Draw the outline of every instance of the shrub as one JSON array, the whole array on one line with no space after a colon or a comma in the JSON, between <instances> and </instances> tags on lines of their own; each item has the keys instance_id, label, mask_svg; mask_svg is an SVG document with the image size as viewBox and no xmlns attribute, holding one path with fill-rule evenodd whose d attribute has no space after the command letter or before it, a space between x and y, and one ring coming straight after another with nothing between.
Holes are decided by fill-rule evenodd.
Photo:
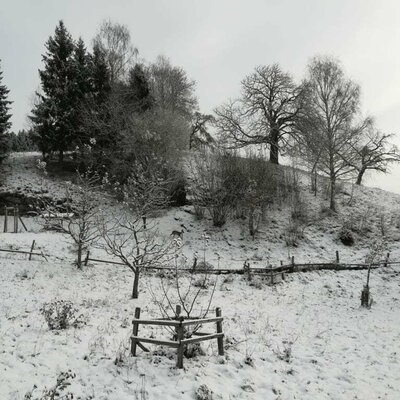
<instances>
[{"instance_id":1,"label":"shrub","mask_svg":"<svg viewBox=\"0 0 400 400\"><path fill-rule=\"evenodd\" d=\"M212 400L213 398L213 393L212 391L207 385L203 384L196 390L195 395L195 399L198 400Z\"/></svg>"},{"instance_id":2,"label":"shrub","mask_svg":"<svg viewBox=\"0 0 400 400\"><path fill-rule=\"evenodd\" d=\"M303 237L303 232L300 226L299 222L293 219L290 219L288 227L286 228L285 235L285 242L288 247L297 247L300 241Z\"/></svg>"},{"instance_id":3,"label":"shrub","mask_svg":"<svg viewBox=\"0 0 400 400\"><path fill-rule=\"evenodd\" d=\"M76 376L70 369L66 372L62 372L58 375L56 383L53 388L43 390L41 394L36 394L33 392L37 389L36 384L32 390L25 394L24 400L71 400L75 398L73 393L66 391L70 384L70 380L75 378ZM90 396L86 398L87 400L92 399L92 397Z\"/></svg>"},{"instance_id":4,"label":"shrub","mask_svg":"<svg viewBox=\"0 0 400 400\"><path fill-rule=\"evenodd\" d=\"M46 321L50 330L57 330L66 329L70 327L79 327L84 323L82 314L77 316L78 310L74 307L72 302L64 300L60 300L56 301L53 301L49 303L45 303L40 310Z\"/></svg>"},{"instance_id":5,"label":"shrub","mask_svg":"<svg viewBox=\"0 0 400 400\"><path fill-rule=\"evenodd\" d=\"M352 246L354 243L354 239L353 234L350 229L346 228L347 227L342 227L339 232L339 240L346 246Z\"/></svg>"}]
</instances>

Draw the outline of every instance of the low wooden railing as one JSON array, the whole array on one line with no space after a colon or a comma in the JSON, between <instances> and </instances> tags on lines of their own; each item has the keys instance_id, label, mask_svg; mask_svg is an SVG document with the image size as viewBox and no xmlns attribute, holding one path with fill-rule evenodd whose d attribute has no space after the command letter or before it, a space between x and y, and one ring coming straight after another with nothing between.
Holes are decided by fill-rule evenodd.
<instances>
[{"instance_id":1,"label":"low wooden railing","mask_svg":"<svg viewBox=\"0 0 400 400\"><path fill-rule=\"evenodd\" d=\"M177 349L177 359L176 364L177 368L183 368L183 361L184 349L186 345L214 339L217 339L218 351L218 355L224 355L223 340L224 334L222 328L223 317L219 307L216 308L216 317L211 318L185 319L180 314L181 311L180 306L177 306L175 319L153 320L140 319L140 307L135 308L135 317L132 322L133 324L133 333L131 339L131 355L136 357L137 345L144 351L150 351L141 343L146 343L167 346ZM140 325L154 325L158 326L171 327L175 329L176 334L175 336L176 340L168 340L140 337L138 333ZM216 333L195 332L192 334L196 337L185 338L185 327L196 325L197 326L210 323L216 323Z\"/></svg>"}]
</instances>

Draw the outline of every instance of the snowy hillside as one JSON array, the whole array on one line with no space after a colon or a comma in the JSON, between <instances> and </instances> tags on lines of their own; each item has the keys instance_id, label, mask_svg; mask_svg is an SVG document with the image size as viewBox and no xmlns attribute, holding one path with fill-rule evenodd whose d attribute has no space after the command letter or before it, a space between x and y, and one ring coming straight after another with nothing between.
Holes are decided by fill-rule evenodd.
<instances>
[{"instance_id":1,"label":"snowy hillside","mask_svg":"<svg viewBox=\"0 0 400 400\"><path fill-rule=\"evenodd\" d=\"M133 274L128 269L118 265L91 263L79 271L74 264L75 254L71 239L53 231L42 231L38 218L23 217L29 232L0 233L1 248L29 250L32 240L36 240L36 249L48 255L48 261L37 255L30 262L25 255L0 253L0 399L39 399L44 390L54 387L60 372L71 370L75 377L69 379L70 385L60 395L69 392L76 398L101 400L142 399L396 399L400 397L398 370L400 358L399 268L390 266L372 271L370 284L373 301L371 309L360 308L360 294L366 279L366 271L329 271L288 274L284 282L271 286L257 276L248 282L242 275L212 277L200 300L206 302L216 284L212 307L222 307L225 355L218 357L216 340L204 342L201 353L184 360L184 370L175 369L175 350L149 345L149 354L139 350L136 358L129 356L129 344L135 307L142 307L142 318L161 318L155 299L162 294L159 274L145 273L141 276L139 300L130 299ZM295 247L286 245L291 212L290 204L282 204L268 210L267 217L255 239L250 238L245 220L233 220L222 228L213 228L209 219L196 220L192 206L170 209L157 218L158 229L166 240L171 240L170 233L184 226L182 251L191 261L196 253L217 268L241 268L247 259L252 267L276 266L294 256L297 262L333 261L337 249L343 262L363 262L374 239L384 239L392 260L400 260L400 196L379 190L344 185L339 196L339 216L327 213L324 195L313 196L305 186L301 193L308 215L301 228L302 234ZM54 197L62 196L63 183L59 179L43 175L35 168L36 157L31 155L14 155L6 162L1 192L21 192L34 196L45 191ZM55 300L72 301L83 323L64 330L50 330L40 310L44 304ZM355 246L345 247L337 237L345 221L354 228ZM140 333L148 337L169 339L171 334L160 327L142 327ZM199 397L202 384L212 391L212 397ZM96 257L111 258L99 249L91 249Z\"/></svg>"}]
</instances>

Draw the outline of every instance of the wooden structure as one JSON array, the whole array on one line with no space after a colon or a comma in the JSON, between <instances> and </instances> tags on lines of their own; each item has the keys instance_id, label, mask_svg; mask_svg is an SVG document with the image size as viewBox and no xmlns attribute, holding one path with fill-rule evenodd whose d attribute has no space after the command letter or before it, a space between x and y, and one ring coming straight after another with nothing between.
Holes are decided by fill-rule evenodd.
<instances>
[{"instance_id":1,"label":"wooden structure","mask_svg":"<svg viewBox=\"0 0 400 400\"><path fill-rule=\"evenodd\" d=\"M388 252L385 259L371 264L367 263L345 263L339 262L339 252L335 253L335 261L322 263L295 263L295 258L292 256L289 264L285 264L281 261L280 265L275 267L269 266L262 268L250 268L250 264L246 260L244 264L243 268L230 269L226 268L211 269L197 268L182 268L178 271L185 272L194 274L225 275L231 274L244 275L248 278L253 275L260 275L269 278L269 283L274 284L280 282L285 279L286 274L300 272L304 272L324 270L332 270L336 271L349 270L361 270L376 269L381 267L396 266L400 266L400 261L389 261L390 254ZM89 250L84 260L84 265L87 265L89 261L100 263L120 265L127 265L120 261L108 260L104 260L90 257ZM149 266L144 268L147 271L174 271L175 267L168 266L164 267L158 266Z\"/></svg>"},{"instance_id":2,"label":"wooden structure","mask_svg":"<svg viewBox=\"0 0 400 400\"><path fill-rule=\"evenodd\" d=\"M13 223L13 232L18 234L19 230L19 223L20 221L23 227L27 232L27 228L19 213L19 208L17 207L9 207L5 206L4 209L4 227L3 231L4 233L8 232L8 226L9 218Z\"/></svg>"},{"instance_id":3,"label":"wooden structure","mask_svg":"<svg viewBox=\"0 0 400 400\"><path fill-rule=\"evenodd\" d=\"M48 260L46 256L43 252L44 251L38 252L34 252L34 248L36 243L34 239L33 241L30 250L30 251L19 250L9 249L0 249L0 252L10 253L23 254L27 254L29 255L28 259L31 260L33 255L42 256L47 262Z\"/></svg>"},{"instance_id":4,"label":"wooden structure","mask_svg":"<svg viewBox=\"0 0 400 400\"><path fill-rule=\"evenodd\" d=\"M166 346L177 349L177 357L176 364L177 368L183 368L183 360L184 350L186 345L205 341L215 339L217 340L218 350L218 355L224 355L223 340L224 334L222 328L223 319L220 307L216 308L216 316L212 318L185 319L181 314L181 307L176 305L176 315L173 319L151 320L140 319L140 308L135 308L135 317L133 321L133 330L131 340L131 355L135 357L138 345L143 351L149 351L142 343L146 343ZM138 336L139 325L154 325L174 328L176 333L173 340L166 340L142 337ZM210 323L216 323L216 333L209 333L194 331L193 337L185 338L185 327L194 326L198 327Z\"/></svg>"}]
</instances>

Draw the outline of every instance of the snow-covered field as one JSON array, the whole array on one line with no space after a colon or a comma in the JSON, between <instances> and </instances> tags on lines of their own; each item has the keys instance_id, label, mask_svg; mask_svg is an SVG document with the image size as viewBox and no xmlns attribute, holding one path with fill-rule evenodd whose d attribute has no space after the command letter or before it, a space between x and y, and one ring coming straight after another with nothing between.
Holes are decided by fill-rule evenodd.
<instances>
[{"instance_id":1,"label":"snow-covered field","mask_svg":"<svg viewBox=\"0 0 400 400\"><path fill-rule=\"evenodd\" d=\"M390 268L372 273L371 288L374 302L370 310L360 308L359 296L366 277L364 272L334 272L291 274L284 283L272 287L262 283L256 288L238 276L227 282L219 276L213 305L223 308L226 352L224 357L218 356L215 341L203 345L206 355L184 360L185 370L176 370L173 350L162 351L150 345L155 352L144 353L139 349L137 359L129 356L129 336L135 307L142 306L142 316L159 317L150 292L150 287L157 288L159 277L143 275L139 300L129 300L132 277L128 270L115 266L99 265L86 267L80 272L69 262L52 259L47 263L41 260L28 261L19 256L2 256L0 262L1 277L0 286L0 399L21 399L35 385L40 389L53 386L59 372L71 369L76 375L69 390L78 398L110 399L194 399L195 390L204 383L213 391L215 399L397 399L400 395L399 373L400 351L400 275ZM71 300L87 322L83 327L57 331L49 330L39 310L43 303L55 299ZM68 251L67 244L61 245L61 238L39 233L37 240L42 243L46 240L58 245L58 251ZM2 245L14 243L15 234L2 234ZM168 333L159 328L153 328L153 337L168 338ZM19 234L20 242L24 235L29 245L30 234ZM122 363L115 365L114 360L120 356ZM140 397L144 391L149 397ZM150 337L152 332L142 331Z\"/></svg>"},{"instance_id":2,"label":"snow-covered field","mask_svg":"<svg viewBox=\"0 0 400 400\"><path fill-rule=\"evenodd\" d=\"M146 399L196 399L195 392L203 383L213 390L213 399L400 399L400 311L400 276L398 267L373 270L370 283L373 302L371 309L360 308L360 292L366 280L366 271L320 272L292 274L283 282L271 287L256 277L250 284L242 276L218 277L212 307L220 306L224 316L225 356L218 356L216 341L206 342L202 346L205 354L184 360L184 370L175 369L175 351L150 345L151 353L139 351L136 359L129 355L129 344L135 307L141 306L143 319L161 317L153 297L159 295L160 278L146 273L141 278L139 300L130 300L133 275L127 268L104 264L90 264L80 271L73 264L75 256L71 242L59 233L41 232L36 219L25 218L29 233L0 233L0 248L29 249L33 238L39 249L50 255L48 263L36 256L31 262L21 255L0 253L0 399L21 399L36 386L33 394L37 396L46 388L53 387L59 373L70 369L76 376L67 390L74 393L74 398L103 400ZM366 215L368 230L366 237L358 238L354 247L344 247L337 239L340 220L321 214L321 199L304 192L312 224L305 227L304 237L296 248L287 248L283 236L289 210L284 206L269 210L268 219L255 241L248 238L245 221L233 221L221 229L212 228L209 220L196 221L190 207L170 210L158 218L159 231L168 239L172 230L185 226L183 251L190 260L195 251L216 266L241 268L247 258L254 267L276 265L294 255L298 262L333 260L338 249L343 262L364 261L368 241L380 231L383 222L392 259L400 260L399 223L400 197L380 190L357 188L353 194L346 188L339 197L342 216L360 213ZM5 187L37 190L42 184L52 193L60 194L60 184L33 171L34 159L15 156L9 163ZM86 323L78 328L50 331L40 311L43 304L56 299L71 300ZM169 339L169 333L160 328L141 328L141 335ZM205 302L213 288L211 284L204 294ZM207 241L202 239L204 232L211 238Z\"/></svg>"}]
</instances>

